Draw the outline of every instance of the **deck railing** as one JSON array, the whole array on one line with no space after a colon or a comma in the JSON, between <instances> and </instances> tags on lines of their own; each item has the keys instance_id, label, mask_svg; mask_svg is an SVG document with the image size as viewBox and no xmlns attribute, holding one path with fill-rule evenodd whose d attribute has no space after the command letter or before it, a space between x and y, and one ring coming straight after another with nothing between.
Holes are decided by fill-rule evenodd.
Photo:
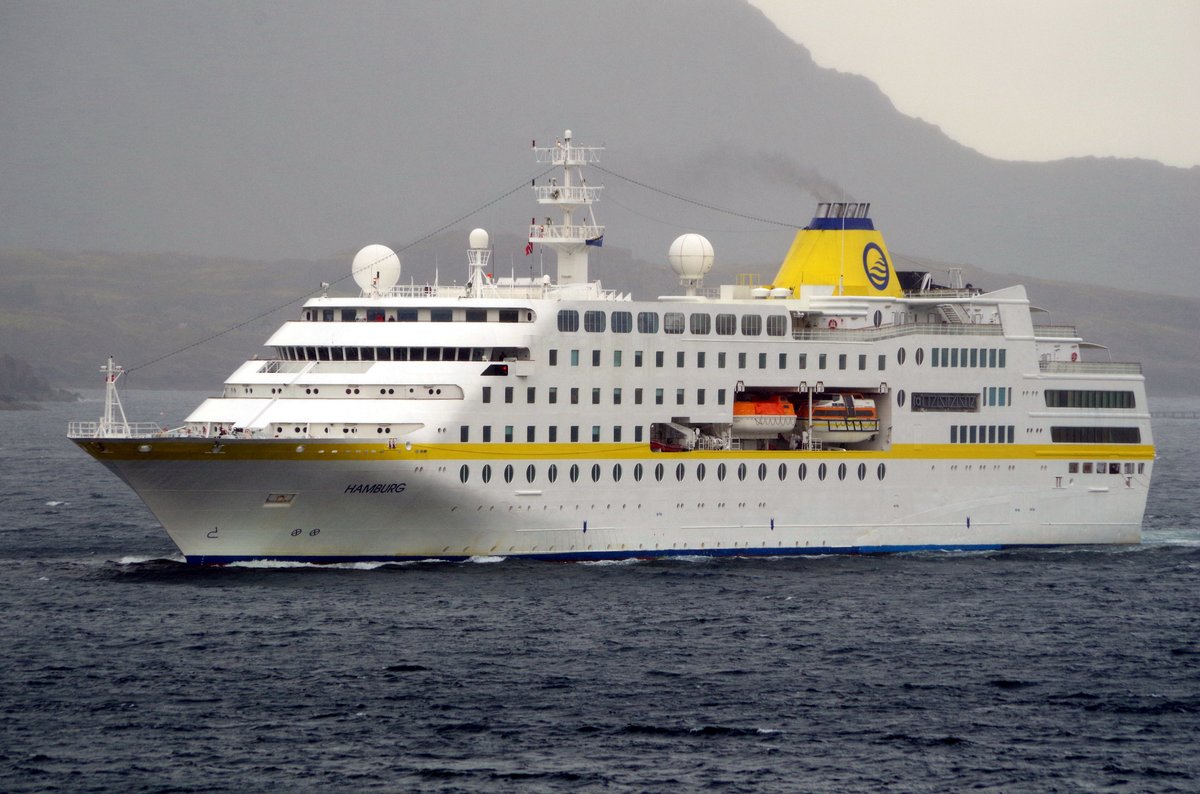
<instances>
[{"instance_id":1,"label":"deck railing","mask_svg":"<svg viewBox=\"0 0 1200 794\"><path fill-rule=\"evenodd\" d=\"M1046 373L1077 374L1142 374L1142 364L1135 362L1097 362L1039 361L1039 371Z\"/></svg>"}]
</instances>

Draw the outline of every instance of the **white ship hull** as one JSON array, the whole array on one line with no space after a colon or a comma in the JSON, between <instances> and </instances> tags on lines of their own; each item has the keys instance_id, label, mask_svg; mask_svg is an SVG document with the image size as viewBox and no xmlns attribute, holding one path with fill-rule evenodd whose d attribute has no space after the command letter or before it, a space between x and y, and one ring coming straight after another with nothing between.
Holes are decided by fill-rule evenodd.
<instances>
[{"instance_id":1,"label":"white ship hull","mask_svg":"<svg viewBox=\"0 0 1200 794\"><path fill-rule=\"evenodd\" d=\"M974 549L1070 544L1138 543L1149 477L1094 474L1067 483L1044 474L1037 460L976 460L970 466L925 458L828 455L817 453L655 453L579 460L579 482L571 483L564 463L554 484L546 480L547 459L425 460L422 451L346 448L317 459L286 459L285 444L265 455L263 442L226 443L223 460L197 459L174 441L137 454L134 442L104 444L110 452L97 455L141 496L191 563L214 564L262 558L317 562L469 558L475 556L510 556L555 559L610 559L686 555L792 555ZM293 495L288 507L271 503L271 495ZM492 466L491 483L479 481L484 465ZM513 465L513 482L504 483L504 466ZM707 469L703 483L695 477L699 463ZM613 481L613 465L621 465L621 482ZM726 465L725 481L716 479L719 464ZM632 478L637 463L643 467L640 483ZM658 463L665 467L661 483L654 476ZM745 463L746 480L737 479L738 466ZM535 467L534 482L526 482L527 467ZM592 465L600 466L598 481L591 481ZM808 470L804 482L798 479L800 463ZM678 465L684 466L682 482L675 479Z\"/></svg>"}]
</instances>

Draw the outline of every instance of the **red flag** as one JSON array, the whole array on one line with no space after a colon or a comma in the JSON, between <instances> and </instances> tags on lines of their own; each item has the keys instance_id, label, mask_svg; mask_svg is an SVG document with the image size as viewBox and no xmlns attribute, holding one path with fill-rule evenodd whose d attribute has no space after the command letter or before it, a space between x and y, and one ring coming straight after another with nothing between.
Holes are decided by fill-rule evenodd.
<instances>
[{"instance_id":1,"label":"red flag","mask_svg":"<svg viewBox=\"0 0 1200 794\"><path fill-rule=\"evenodd\" d=\"M534 243L530 242L526 244L525 253L527 256L532 254L533 250L533 244Z\"/></svg>"}]
</instances>

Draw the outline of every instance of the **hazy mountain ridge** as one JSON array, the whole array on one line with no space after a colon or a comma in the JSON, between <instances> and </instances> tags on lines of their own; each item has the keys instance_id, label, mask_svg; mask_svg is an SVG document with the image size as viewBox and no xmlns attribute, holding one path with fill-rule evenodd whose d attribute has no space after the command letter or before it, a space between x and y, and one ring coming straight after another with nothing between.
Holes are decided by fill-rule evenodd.
<instances>
[{"instance_id":1,"label":"hazy mountain ridge","mask_svg":"<svg viewBox=\"0 0 1200 794\"><path fill-rule=\"evenodd\" d=\"M932 124L900 114L877 86L864 78L823 69L756 10L736 0L672 0L650 4L625 0L569 7L547 0L500 3L460 0L441 3L149 4L117 1L100 5L14 5L0 34L0 122L8 147L0 168L0 248L175 250L260 260L321 257L377 240L417 238L539 172L524 147L572 127L582 142L608 145L602 164L618 174L747 215L804 224L816 199L872 200L875 218L895 249L1022 274L1143 289L1164 294L1200 295L1189 268L1200 246L1200 170L1171 168L1150 161L1082 158L1046 163L998 162L951 140ZM684 228L708 234L726 261L774 261L792 231L699 209L606 176L598 218L611 226L605 241L651 261ZM492 231L515 230L537 211L527 194L515 194L472 220Z\"/></svg>"},{"instance_id":2,"label":"hazy mountain ridge","mask_svg":"<svg viewBox=\"0 0 1200 794\"><path fill-rule=\"evenodd\" d=\"M0 252L0 265L10 286L0 294L0 351L31 362L40 377L75 387L99 387L99 367L109 354L132 371L125 383L127 387L220 389L220 384L241 362L253 356L271 355L262 345L282 322L298 317L301 300L318 292L321 282L335 282L330 295L358 294L348 275L353 252L345 252L340 259L263 261L186 257L181 268L178 255L55 254L50 252ZM1200 378L1200 300L999 274L966 265L965 279L988 291L1023 282L1033 303L1050 313L1034 315L1039 323L1075 325L1086 340L1109 346L1113 360L1142 362L1151 395L1187 393ZM631 293L639 300L680 292L663 254L653 263L634 258L627 249L606 246L593 252L591 274L609 288ZM467 228L447 232L403 253L402 282L429 283L436 277L443 284L464 283ZM554 272L554 259L523 256L524 240L514 235L494 235L493 273L525 275ZM732 282L739 273L757 273L768 282L778 265L741 263L720 259L707 285ZM899 269L931 271L942 282L949 264L895 254ZM190 274L186 294L174 273L181 270ZM1087 351L1085 358L1104 361L1109 356L1102 351Z\"/></svg>"}]
</instances>

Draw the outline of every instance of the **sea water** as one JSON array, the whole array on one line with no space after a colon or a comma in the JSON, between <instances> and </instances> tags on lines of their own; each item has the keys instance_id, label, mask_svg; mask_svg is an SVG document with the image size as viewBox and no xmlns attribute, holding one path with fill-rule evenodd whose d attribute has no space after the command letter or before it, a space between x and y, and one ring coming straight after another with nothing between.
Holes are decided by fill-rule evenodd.
<instances>
[{"instance_id":1,"label":"sea water","mask_svg":"<svg viewBox=\"0 0 1200 794\"><path fill-rule=\"evenodd\" d=\"M63 438L68 419L97 419L103 407L97 392L88 403L0 414L0 788L6 791L581 791L1196 791L1200 785L1200 506L1196 497L1200 420L1156 419L1159 452L1142 545L985 553L767 559L695 559L607 564L558 564L488 558L465 563L317 566L269 564L189 568L146 509L118 480ZM126 399L131 420L177 423L203 394L131 392ZM1155 409L1198 410L1196 401L1156 401Z\"/></svg>"}]
</instances>

